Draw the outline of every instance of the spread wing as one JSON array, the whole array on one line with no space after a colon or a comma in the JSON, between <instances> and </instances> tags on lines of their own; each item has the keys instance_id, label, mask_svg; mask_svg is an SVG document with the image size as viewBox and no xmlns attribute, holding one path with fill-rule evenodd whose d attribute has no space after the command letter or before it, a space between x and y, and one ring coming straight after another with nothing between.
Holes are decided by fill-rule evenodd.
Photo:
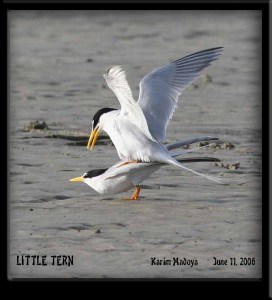
<instances>
[{"instance_id":1,"label":"spread wing","mask_svg":"<svg viewBox=\"0 0 272 300\"><path fill-rule=\"evenodd\" d=\"M130 87L126 79L125 73L120 66L114 66L109 68L106 74L103 75L107 83L110 88L114 93L119 101L121 106L120 114L128 118L130 122L134 124L149 138L154 141L157 141L153 137L149 131L146 119L144 114L141 108L138 103L134 99Z\"/></svg>"},{"instance_id":2,"label":"spread wing","mask_svg":"<svg viewBox=\"0 0 272 300\"><path fill-rule=\"evenodd\" d=\"M178 98L184 89L188 86L200 75L200 71L210 65L212 61L216 60L220 54L223 48L222 47L218 47L201 51L184 57L161 67L157 68L146 75L140 82L140 90L138 102L146 118L149 130L153 137L162 142L165 140L167 126L174 112L178 102Z\"/></svg>"}]
</instances>

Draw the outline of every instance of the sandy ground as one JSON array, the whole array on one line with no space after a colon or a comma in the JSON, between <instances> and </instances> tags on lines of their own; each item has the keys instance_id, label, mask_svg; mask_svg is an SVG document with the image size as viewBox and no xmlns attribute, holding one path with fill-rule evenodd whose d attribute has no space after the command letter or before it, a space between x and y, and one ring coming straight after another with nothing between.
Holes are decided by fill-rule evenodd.
<instances>
[{"instance_id":1,"label":"sandy ground","mask_svg":"<svg viewBox=\"0 0 272 300\"><path fill-rule=\"evenodd\" d=\"M10 179L9 206L10 239L9 250L9 278L53 277L74 278L105 278L109 277L134 278L260 278L262 273L261 156L261 14L250 11L167 11L116 12L112 11L88 12L43 12L11 11L10 16ZM80 145L64 138L45 138L49 136L85 136L89 134L92 116L100 107L119 107L117 99L107 87L102 74L111 65L120 64L124 67L135 98L137 99L139 81L147 73L156 67L196 51L217 46L224 46L225 50L219 60L205 71L213 81L207 82L201 78L185 91L168 129L167 141L199 135L214 135L234 145L233 149L208 149L199 151L199 155L208 155L220 158L224 164L240 162L238 170L228 170L212 163L190 164L195 170L223 178L233 182L228 186L222 186L171 166L165 166L142 183L147 187L142 189L140 201L121 201L122 196L130 195L133 191L117 195L101 196L84 184L68 183L70 178L82 175L86 171L97 168L107 168L119 159L113 146L98 145L92 155L87 151L84 142ZM47 266L16 264L17 255L47 255ZM50 255L74 255L74 265L52 266ZM34 120L46 121L49 129L24 131L24 127ZM197 265L172 265L175 257L194 261ZM171 265L152 265L152 258L170 260ZM255 265L240 265L243 257L255 260ZM227 261L227 265L214 266L214 257ZM235 258L237 265L230 265L230 258Z\"/></svg>"}]
</instances>

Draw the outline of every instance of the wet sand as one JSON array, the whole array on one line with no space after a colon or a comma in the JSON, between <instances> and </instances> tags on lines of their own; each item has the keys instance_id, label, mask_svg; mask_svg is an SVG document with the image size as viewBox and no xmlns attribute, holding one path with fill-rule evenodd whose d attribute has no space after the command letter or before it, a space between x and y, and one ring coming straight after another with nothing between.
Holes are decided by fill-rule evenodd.
<instances>
[{"instance_id":1,"label":"wet sand","mask_svg":"<svg viewBox=\"0 0 272 300\"><path fill-rule=\"evenodd\" d=\"M10 164L10 190L9 195L10 245L9 278L112 278L261 278L262 263L261 140L261 15L256 12L245 11L213 12L196 11L116 12L112 11L90 12L43 12L11 11L10 16ZM168 128L167 137L168 142L187 137L202 135L213 135L234 145L234 149L204 149L197 152L198 156L212 156L221 159L224 164L240 163L239 169L231 170L212 163L190 164L192 169L228 180L232 183L226 186L219 185L171 166L165 166L144 181L139 201L123 201L122 197L132 194L133 190L117 195L99 195L85 184L69 183L69 179L92 169L109 167L118 160L115 148L109 145L98 144L91 155L86 148L86 138L90 131L92 115L101 107L119 107L119 103L101 76L110 65L119 64L124 67L135 98L137 100L139 80L148 72L161 65L196 51L217 46L225 46L222 56L204 72L210 77L201 77L191 86L185 90ZM16 264L17 255L47 255L48 266L21 266ZM74 255L73 265L52 265L50 255ZM28 130L24 127L36 120L47 122L48 130ZM198 265L173 265L173 258L191 260ZM255 265L239 265L243 257L255 259ZM171 265L152 265L152 258L161 259L163 264L169 258ZM226 266L214 265L214 257L229 262ZM238 266L230 265L230 258L235 258Z\"/></svg>"}]
</instances>

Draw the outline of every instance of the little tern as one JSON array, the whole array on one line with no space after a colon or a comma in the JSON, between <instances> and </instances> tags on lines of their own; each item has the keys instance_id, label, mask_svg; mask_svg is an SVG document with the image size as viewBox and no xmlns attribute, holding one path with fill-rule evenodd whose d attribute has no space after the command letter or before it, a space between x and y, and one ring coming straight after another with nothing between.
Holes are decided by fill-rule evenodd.
<instances>
[{"instance_id":1,"label":"little tern","mask_svg":"<svg viewBox=\"0 0 272 300\"><path fill-rule=\"evenodd\" d=\"M178 99L184 89L192 83L197 77L201 75L200 72L218 58L223 48L217 47L200 51L182 58L158 68L149 73L141 80L139 98L137 102L133 98L131 90L127 81L125 73L120 66L113 66L103 75L109 87L113 91L120 103L122 109L105 108L101 109L94 115L92 123L92 131L88 143L87 148L92 150L95 143L101 130L105 131L111 139L121 160L126 164L137 162L155 162L174 165L184 169L188 169L172 157L167 149L163 144L166 134L166 129L178 103Z\"/></svg>"},{"instance_id":2,"label":"little tern","mask_svg":"<svg viewBox=\"0 0 272 300\"><path fill-rule=\"evenodd\" d=\"M117 194L126 191L135 187L136 189L133 195L128 199L137 200L141 189L139 184L154 172L164 165L164 163L140 162L136 164L122 164L121 160L108 169L97 169L87 172L81 176L71 179L70 182L84 182L100 194ZM173 158L188 153L192 152L201 148L197 148L174 151L173 150L185 145L189 145L197 142L217 140L217 138L203 136L205 137L198 137L167 144L166 147ZM216 158L206 157L191 157L178 159L178 162L182 163L199 162L216 162L221 161ZM188 168L189 171L221 184L224 183L221 179L215 177L200 173Z\"/></svg>"}]
</instances>

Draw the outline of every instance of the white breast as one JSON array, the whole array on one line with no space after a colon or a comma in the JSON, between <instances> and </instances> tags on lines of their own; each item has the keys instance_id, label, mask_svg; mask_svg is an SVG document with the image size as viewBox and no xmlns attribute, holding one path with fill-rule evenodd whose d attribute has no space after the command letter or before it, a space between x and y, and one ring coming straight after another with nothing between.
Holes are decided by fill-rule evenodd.
<instances>
[{"instance_id":1,"label":"white breast","mask_svg":"<svg viewBox=\"0 0 272 300\"><path fill-rule=\"evenodd\" d=\"M99 176L91 178L86 178L85 183L87 184L99 193L102 194L117 194L129 190L138 185L151 174L160 168L161 165L157 164L156 165L145 163L130 164L116 168L123 162L119 162L113 166L104 173Z\"/></svg>"},{"instance_id":2,"label":"white breast","mask_svg":"<svg viewBox=\"0 0 272 300\"><path fill-rule=\"evenodd\" d=\"M107 116L107 121L103 124L103 129L110 137L117 151L119 157L123 160L129 161L133 160L137 160L145 162L153 161L152 157L156 149L161 147L159 144L152 141L145 135L143 133L138 127L127 120L124 115L113 115L112 113L110 117ZM109 115L110 113L106 114Z\"/></svg>"},{"instance_id":3,"label":"white breast","mask_svg":"<svg viewBox=\"0 0 272 300\"><path fill-rule=\"evenodd\" d=\"M86 185L87 184L100 194L115 194L123 192L133 188L134 186L127 176L125 175L114 178L107 179L106 176L103 176L104 174L101 175L93 178L89 178L85 180Z\"/></svg>"}]
</instances>

